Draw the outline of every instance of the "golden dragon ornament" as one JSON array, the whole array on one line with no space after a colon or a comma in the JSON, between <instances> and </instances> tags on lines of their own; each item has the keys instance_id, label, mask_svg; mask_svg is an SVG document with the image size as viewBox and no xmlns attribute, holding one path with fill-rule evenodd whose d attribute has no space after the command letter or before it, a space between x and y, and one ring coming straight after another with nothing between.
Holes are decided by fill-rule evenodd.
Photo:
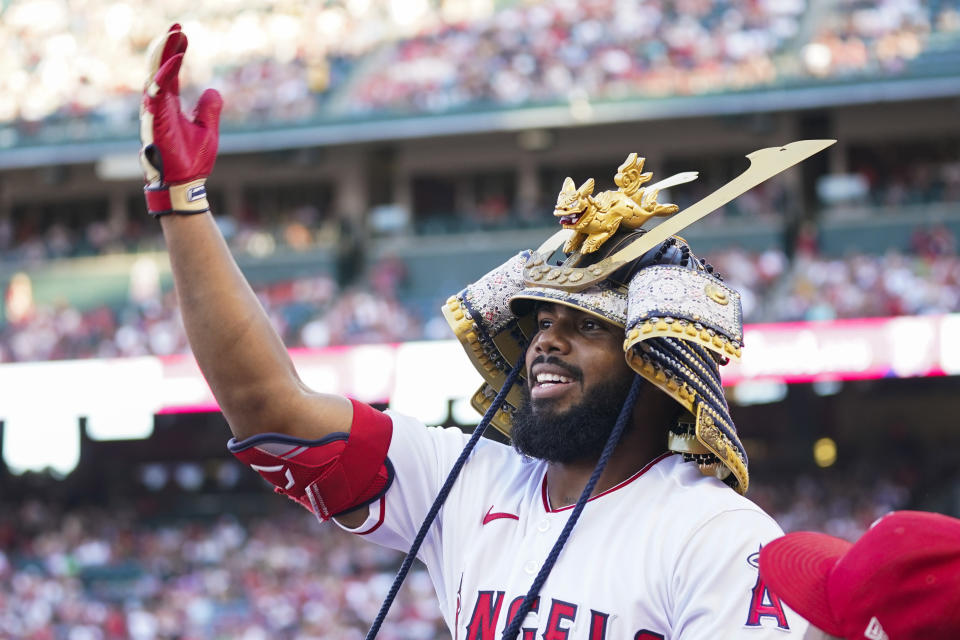
<instances>
[{"instance_id":1,"label":"golden dragon ornament","mask_svg":"<svg viewBox=\"0 0 960 640\"><path fill-rule=\"evenodd\" d=\"M578 190L572 178L567 177L559 194L553 215L559 218L563 228L575 231L563 248L564 253L571 253L579 249L582 255L594 252L620 228L635 229L642 227L651 217L667 217L679 210L676 204L661 204L656 201L659 189L648 190L641 187L652 178L652 172L642 173L645 159L632 152L619 167L614 180L619 189L615 191L604 191L594 196L594 179L588 179Z\"/></svg>"}]
</instances>

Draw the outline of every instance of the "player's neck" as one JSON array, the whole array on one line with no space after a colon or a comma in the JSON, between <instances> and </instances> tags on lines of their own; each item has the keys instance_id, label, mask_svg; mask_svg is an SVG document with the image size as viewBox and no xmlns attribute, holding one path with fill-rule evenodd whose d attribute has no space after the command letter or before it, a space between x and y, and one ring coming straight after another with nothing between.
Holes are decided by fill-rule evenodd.
<instances>
[{"instance_id":1,"label":"player's neck","mask_svg":"<svg viewBox=\"0 0 960 640\"><path fill-rule=\"evenodd\" d=\"M665 432L657 437L650 437L657 435L652 430L637 427L627 430L619 445L610 459L592 493L595 496L616 486L634 475L653 459L665 451ZM547 491L551 509L555 509L575 504L596 467L598 458L590 458L570 463L549 463L547 473Z\"/></svg>"}]
</instances>

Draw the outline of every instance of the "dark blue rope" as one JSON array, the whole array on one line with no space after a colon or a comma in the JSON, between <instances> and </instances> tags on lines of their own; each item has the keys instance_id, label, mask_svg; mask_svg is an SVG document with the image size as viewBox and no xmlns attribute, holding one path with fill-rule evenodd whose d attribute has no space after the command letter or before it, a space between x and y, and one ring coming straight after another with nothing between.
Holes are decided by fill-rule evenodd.
<instances>
[{"instance_id":1,"label":"dark blue rope","mask_svg":"<svg viewBox=\"0 0 960 640\"><path fill-rule=\"evenodd\" d=\"M515 640L525 619L558 558L587 501L588 501L626 426L631 420L633 410L642 387L642 378L636 375L614 427L600 456L597 464L563 529L519 608L501 636L501 640Z\"/></svg>"},{"instance_id":2,"label":"dark blue rope","mask_svg":"<svg viewBox=\"0 0 960 640\"><path fill-rule=\"evenodd\" d=\"M454 464L421 526L369 631L365 640L373 640L376 636L430 528L467 459L487 427L505 400L506 396L524 367L526 354L522 354L508 375L501 389L486 412Z\"/></svg>"}]
</instances>

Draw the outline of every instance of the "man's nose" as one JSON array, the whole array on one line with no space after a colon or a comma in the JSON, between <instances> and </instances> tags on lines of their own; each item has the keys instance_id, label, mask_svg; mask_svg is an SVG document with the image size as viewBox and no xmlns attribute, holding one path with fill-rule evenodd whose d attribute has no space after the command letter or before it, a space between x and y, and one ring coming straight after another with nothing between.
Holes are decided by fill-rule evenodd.
<instances>
[{"instance_id":1,"label":"man's nose","mask_svg":"<svg viewBox=\"0 0 960 640\"><path fill-rule=\"evenodd\" d=\"M536 335L534 339L534 349L536 353L550 354L553 353L568 353L570 346L568 328L561 322L554 322L551 326L540 330Z\"/></svg>"}]
</instances>

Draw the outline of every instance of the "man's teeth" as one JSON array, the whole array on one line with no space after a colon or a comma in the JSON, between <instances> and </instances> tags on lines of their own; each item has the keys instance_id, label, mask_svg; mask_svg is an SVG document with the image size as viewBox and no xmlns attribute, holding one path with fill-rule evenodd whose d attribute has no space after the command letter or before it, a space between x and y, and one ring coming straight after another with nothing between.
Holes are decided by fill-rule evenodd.
<instances>
[{"instance_id":1,"label":"man's teeth","mask_svg":"<svg viewBox=\"0 0 960 640\"><path fill-rule=\"evenodd\" d=\"M536 380L538 384L567 383L574 381L570 378L552 373L541 373L536 376Z\"/></svg>"}]
</instances>

